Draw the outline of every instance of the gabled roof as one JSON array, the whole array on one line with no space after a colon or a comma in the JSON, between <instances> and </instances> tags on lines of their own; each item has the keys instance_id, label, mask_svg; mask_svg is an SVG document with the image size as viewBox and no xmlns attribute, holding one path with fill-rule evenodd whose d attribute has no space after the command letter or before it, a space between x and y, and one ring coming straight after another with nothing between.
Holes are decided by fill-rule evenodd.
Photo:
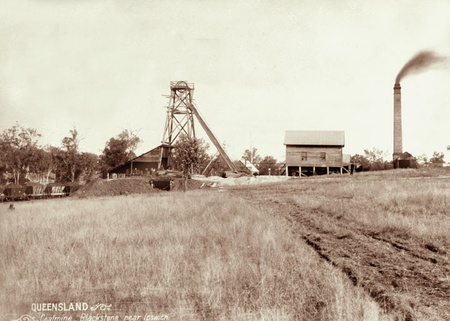
<instances>
[{"instance_id":1,"label":"gabled roof","mask_svg":"<svg viewBox=\"0 0 450 321\"><path fill-rule=\"evenodd\" d=\"M406 151L402 153L402 154L394 156L394 160L398 160L397 159L401 160L405 160L414 159L415 157L411 154L408 152Z\"/></svg>"},{"instance_id":2,"label":"gabled roof","mask_svg":"<svg viewBox=\"0 0 450 321\"><path fill-rule=\"evenodd\" d=\"M303 145L326 146L336 146L345 147L345 131L314 131L292 130L287 130L285 134L285 138L284 145Z\"/></svg>"},{"instance_id":3,"label":"gabled roof","mask_svg":"<svg viewBox=\"0 0 450 321\"><path fill-rule=\"evenodd\" d=\"M252 173L259 173L259 170L249 161L244 160L246 159L241 159L240 162Z\"/></svg>"},{"instance_id":4,"label":"gabled roof","mask_svg":"<svg viewBox=\"0 0 450 321\"><path fill-rule=\"evenodd\" d=\"M237 160L239 161L234 161L234 164L238 172L244 172L250 174L251 174L251 172L244 164L241 160Z\"/></svg>"},{"instance_id":5,"label":"gabled roof","mask_svg":"<svg viewBox=\"0 0 450 321\"><path fill-rule=\"evenodd\" d=\"M115 167L107 171L110 172L111 172L121 167L129 164L132 162L150 162L154 161L152 159L148 159L146 156L153 151L162 147L169 147L169 145L163 144L162 144L140 155L135 157L136 158L131 159L126 162Z\"/></svg>"},{"instance_id":6,"label":"gabled roof","mask_svg":"<svg viewBox=\"0 0 450 321\"><path fill-rule=\"evenodd\" d=\"M131 159L125 163L126 164L132 162L130 161L135 161L139 159L140 158L145 158L145 156L153 151L155 151L155 150L160 148L161 147L168 147L168 145L161 144L154 148L140 155L135 157L132 159ZM121 165L125 165L123 164L118 166L117 167L123 166Z\"/></svg>"}]
</instances>

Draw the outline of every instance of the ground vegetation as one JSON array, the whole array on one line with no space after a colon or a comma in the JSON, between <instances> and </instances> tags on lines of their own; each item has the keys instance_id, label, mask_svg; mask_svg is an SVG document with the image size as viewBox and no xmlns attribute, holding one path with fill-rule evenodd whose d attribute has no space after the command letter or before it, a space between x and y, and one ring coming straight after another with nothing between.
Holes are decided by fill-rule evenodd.
<instances>
[{"instance_id":1,"label":"ground vegetation","mask_svg":"<svg viewBox=\"0 0 450 321\"><path fill-rule=\"evenodd\" d=\"M320 258L315 251L306 244L300 234L270 209L263 209L225 192L209 192L162 193L124 196L113 198L50 200L46 202L30 202L17 204L14 212L0 209L2 218L0 255L4 258L0 275L3 285L0 294L0 310L4 319L15 319L24 314L36 315L30 311L30 302L86 302L91 306L101 302L111 304L111 310L104 314L123 316L141 314L166 315L173 320L391 320L359 286L354 286L342 272ZM80 312L68 312L63 314L78 319Z\"/></svg>"},{"instance_id":2,"label":"ground vegetation","mask_svg":"<svg viewBox=\"0 0 450 321\"><path fill-rule=\"evenodd\" d=\"M435 151L429 161L432 164L437 165L441 165L445 163L444 159L444 155L445 156L443 152L439 152Z\"/></svg>"},{"instance_id":3,"label":"ground vegetation","mask_svg":"<svg viewBox=\"0 0 450 321\"><path fill-rule=\"evenodd\" d=\"M25 128L16 123L12 128L4 130L0 138L0 160L5 171L7 171L11 174L13 182L17 184L23 181L26 177L30 170L34 170L33 165L38 153L38 141L41 135L34 129L30 128Z\"/></svg>"},{"instance_id":4,"label":"ground vegetation","mask_svg":"<svg viewBox=\"0 0 450 321\"><path fill-rule=\"evenodd\" d=\"M439 171L425 170L403 170L363 173L341 177L325 177L299 180L274 186L235 187L233 193L245 199L260 208L270 209L282 219L287 219L292 225L297 234L316 251L321 258L342 271L356 286L360 286L376 300L382 309L400 320L446 320L450 318L450 304L448 299L450 292L449 268L450 264L450 215L450 172L443 169Z\"/></svg>"}]
</instances>

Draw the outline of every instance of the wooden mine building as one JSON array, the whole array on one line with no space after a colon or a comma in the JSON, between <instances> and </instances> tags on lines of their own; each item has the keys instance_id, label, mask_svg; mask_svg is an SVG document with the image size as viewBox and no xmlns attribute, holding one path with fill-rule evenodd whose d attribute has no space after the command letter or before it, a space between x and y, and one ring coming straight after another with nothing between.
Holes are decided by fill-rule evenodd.
<instances>
[{"instance_id":1,"label":"wooden mine building","mask_svg":"<svg viewBox=\"0 0 450 321\"><path fill-rule=\"evenodd\" d=\"M160 168L167 169L167 164L169 149L165 145L161 145L145 153L130 160L124 164L118 166L112 169L108 172L110 178L120 178L128 176L150 176L153 169L155 171Z\"/></svg>"},{"instance_id":2,"label":"wooden mine building","mask_svg":"<svg viewBox=\"0 0 450 321\"><path fill-rule=\"evenodd\" d=\"M345 135L344 131L291 131L286 131L284 145L286 145L286 176L306 176L318 174L342 173L344 168L343 155L343 148L345 144Z\"/></svg>"},{"instance_id":3,"label":"wooden mine building","mask_svg":"<svg viewBox=\"0 0 450 321\"><path fill-rule=\"evenodd\" d=\"M417 168L417 164L416 160L413 155L412 155L408 152L402 152L404 153L400 153L394 154L393 159L393 167L396 168Z\"/></svg>"}]
</instances>

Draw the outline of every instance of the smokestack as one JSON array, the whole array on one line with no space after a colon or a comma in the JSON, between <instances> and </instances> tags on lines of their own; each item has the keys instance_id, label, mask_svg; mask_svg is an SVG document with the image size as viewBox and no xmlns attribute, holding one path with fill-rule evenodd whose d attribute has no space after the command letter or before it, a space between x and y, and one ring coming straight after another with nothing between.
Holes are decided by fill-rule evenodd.
<instances>
[{"instance_id":1,"label":"smokestack","mask_svg":"<svg viewBox=\"0 0 450 321\"><path fill-rule=\"evenodd\" d=\"M394 142L394 149L393 158L394 160L402 154L402 129L401 106L401 87L399 83L394 84Z\"/></svg>"},{"instance_id":2,"label":"smokestack","mask_svg":"<svg viewBox=\"0 0 450 321\"><path fill-rule=\"evenodd\" d=\"M403 153L402 148L402 129L401 106L401 90L400 81L408 75L425 71L428 68L437 63L444 62L447 58L436 55L433 51L421 51L409 60L402 68L396 77L394 88L394 148L393 159L394 161Z\"/></svg>"}]
</instances>

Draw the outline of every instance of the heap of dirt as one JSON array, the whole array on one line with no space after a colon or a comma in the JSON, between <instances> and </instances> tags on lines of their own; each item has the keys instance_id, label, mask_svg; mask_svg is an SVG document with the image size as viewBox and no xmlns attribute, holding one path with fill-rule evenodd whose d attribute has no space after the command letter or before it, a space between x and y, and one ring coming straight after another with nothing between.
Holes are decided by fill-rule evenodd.
<instances>
[{"instance_id":1,"label":"heap of dirt","mask_svg":"<svg viewBox=\"0 0 450 321\"><path fill-rule=\"evenodd\" d=\"M150 180L148 177L128 177L128 178L105 180L107 179L96 179L82 186L74 193L71 196L80 198L87 197L112 196L119 195L140 194L147 193L154 193L161 192L161 190L151 187ZM178 179L173 182L172 191L182 191L184 188L184 180ZM189 190L201 188L202 182L194 180L188 180L187 189Z\"/></svg>"},{"instance_id":2,"label":"heap of dirt","mask_svg":"<svg viewBox=\"0 0 450 321\"><path fill-rule=\"evenodd\" d=\"M132 177L130 178L118 179L110 180L100 179L96 179L86 184L81 187L72 195L75 197L89 197L106 196L123 195L143 193L151 193L157 191L152 188L149 182L148 178L138 177Z\"/></svg>"}]
</instances>

